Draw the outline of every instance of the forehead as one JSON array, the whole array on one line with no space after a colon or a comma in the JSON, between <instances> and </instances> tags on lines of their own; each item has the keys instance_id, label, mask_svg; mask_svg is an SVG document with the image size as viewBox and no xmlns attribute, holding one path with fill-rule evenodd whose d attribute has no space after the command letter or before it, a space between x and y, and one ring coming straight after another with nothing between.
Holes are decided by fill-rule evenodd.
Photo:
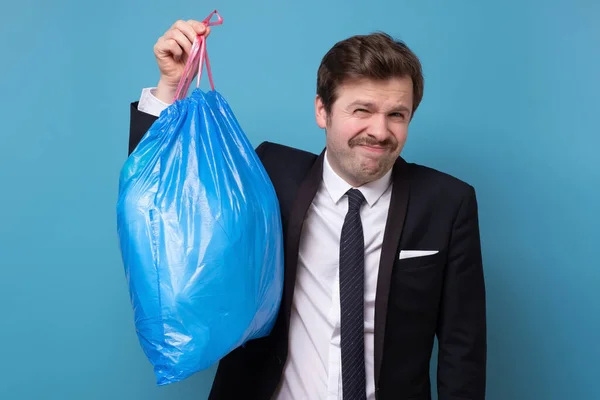
<instances>
[{"instance_id":1,"label":"forehead","mask_svg":"<svg viewBox=\"0 0 600 400\"><path fill-rule=\"evenodd\" d=\"M401 105L412 108L413 100L413 87L411 78L408 76L400 78L392 78L385 80L364 79L347 81L338 86L336 92L338 105L343 107L355 102L365 102L374 103L382 106L389 105Z\"/></svg>"}]
</instances>

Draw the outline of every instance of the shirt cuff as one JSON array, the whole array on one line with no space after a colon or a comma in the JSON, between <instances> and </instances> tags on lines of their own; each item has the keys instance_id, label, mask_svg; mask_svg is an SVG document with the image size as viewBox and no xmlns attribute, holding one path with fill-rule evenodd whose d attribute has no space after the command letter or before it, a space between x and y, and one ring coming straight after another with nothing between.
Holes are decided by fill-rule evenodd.
<instances>
[{"instance_id":1,"label":"shirt cuff","mask_svg":"<svg viewBox=\"0 0 600 400\"><path fill-rule=\"evenodd\" d=\"M138 105L138 110L154 116L159 117L162 111L170 105L155 97L154 93L155 93L156 88L143 88Z\"/></svg>"}]
</instances>

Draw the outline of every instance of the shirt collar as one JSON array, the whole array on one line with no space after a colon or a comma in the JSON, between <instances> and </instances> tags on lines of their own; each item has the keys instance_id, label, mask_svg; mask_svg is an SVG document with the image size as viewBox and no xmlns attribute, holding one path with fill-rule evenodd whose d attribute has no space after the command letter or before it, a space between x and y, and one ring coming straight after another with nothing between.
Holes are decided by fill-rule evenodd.
<instances>
[{"instance_id":1,"label":"shirt collar","mask_svg":"<svg viewBox=\"0 0 600 400\"><path fill-rule=\"evenodd\" d=\"M347 191L353 187L338 175L333 169L329 163L326 149L323 164L323 185L336 205L340 199L345 195ZM391 183L391 178L392 168L385 175L377 180L370 182L359 187L357 189L361 191L369 207L373 207L373 206L389 187Z\"/></svg>"}]
</instances>

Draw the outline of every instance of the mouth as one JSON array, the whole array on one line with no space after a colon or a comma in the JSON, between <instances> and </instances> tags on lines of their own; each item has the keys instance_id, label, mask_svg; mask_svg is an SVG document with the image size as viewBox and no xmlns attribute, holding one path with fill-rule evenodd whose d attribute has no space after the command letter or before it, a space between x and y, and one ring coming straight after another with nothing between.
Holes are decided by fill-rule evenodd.
<instances>
[{"instance_id":1,"label":"mouth","mask_svg":"<svg viewBox=\"0 0 600 400\"><path fill-rule=\"evenodd\" d=\"M384 153L388 151L388 147L379 146L367 145L360 145L357 147L360 147L372 153L380 154Z\"/></svg>"}]
</instances>

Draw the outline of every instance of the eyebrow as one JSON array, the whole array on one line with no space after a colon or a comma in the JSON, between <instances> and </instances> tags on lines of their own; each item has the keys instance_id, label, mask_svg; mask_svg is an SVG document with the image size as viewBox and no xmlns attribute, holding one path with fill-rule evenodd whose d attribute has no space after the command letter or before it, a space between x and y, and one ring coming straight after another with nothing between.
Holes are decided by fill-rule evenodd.
<instances>
[{"instance_id":1,"label":"eyebrow","mask_svg":"<svg viewBox=\"0 0 600 400\"><path fill-rule=\"evenodd\" d=\"M355 106L359 106L370 109L376 108L374 103L367 101L358 100L353 102L348 106L350 108ZM411 111L409 108L403 105L397 105L393 107L392 107L390 111L391 112L404 111L410 113Z\"/></svg>"}]
</instances>

